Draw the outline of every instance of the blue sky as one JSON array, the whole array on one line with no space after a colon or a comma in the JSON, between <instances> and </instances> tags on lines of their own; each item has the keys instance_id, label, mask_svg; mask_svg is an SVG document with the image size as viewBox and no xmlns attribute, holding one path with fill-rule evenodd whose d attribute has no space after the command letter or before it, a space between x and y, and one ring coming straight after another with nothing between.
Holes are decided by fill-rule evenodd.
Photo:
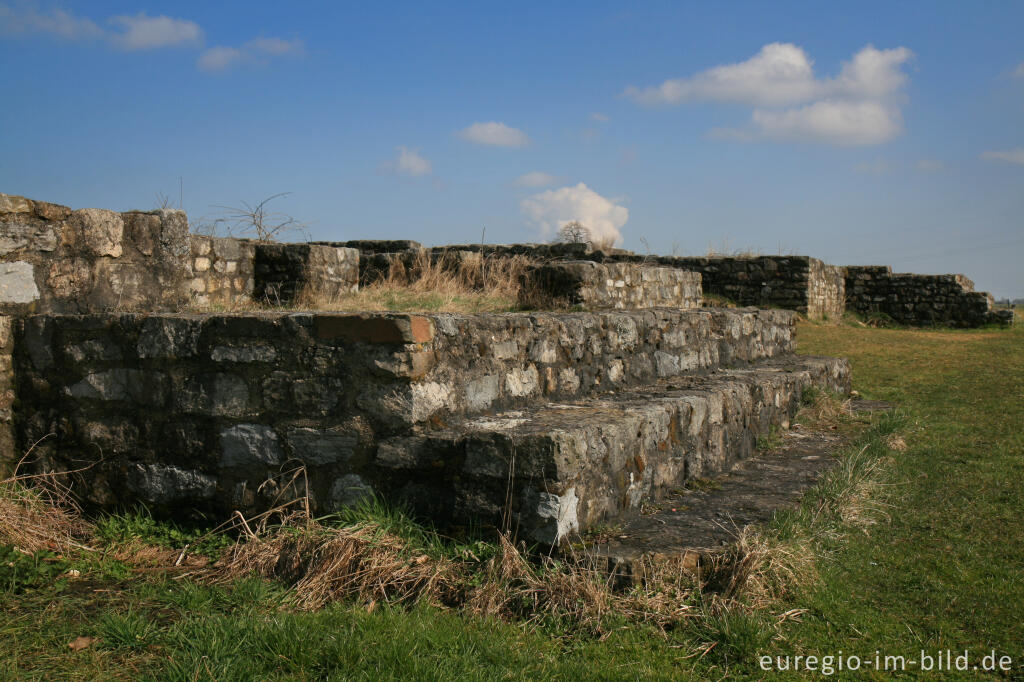
<instances>
[{"instance_id":1,"label":"blue sky","mask_svg":"<svg viewBox=\"0 0 1024 682\"><path fill-rule=\"evenodd\" d=\"M158 192L177 200L180 176L185 208L193 221L216 217L216 207L292 192L270 205L306 223L312 239L411 238L430 244L478 241L485 226L488 242L537 241L574 217L633 251L688 254L738 250L808 254L836 264L892 264L897 270L927 273L962 272L996 295L1024 296L1024 4L1018 3L557 3L422 3L0 2L0 191L81 207L152 209Z\"/></svg>"}]
</instances>

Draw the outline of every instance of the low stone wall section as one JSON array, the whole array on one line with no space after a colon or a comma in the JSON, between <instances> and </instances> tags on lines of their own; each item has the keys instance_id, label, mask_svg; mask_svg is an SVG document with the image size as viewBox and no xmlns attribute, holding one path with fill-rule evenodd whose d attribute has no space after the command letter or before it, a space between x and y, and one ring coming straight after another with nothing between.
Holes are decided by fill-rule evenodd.
<instances>
[{"instance_id":1,"label":"low stone wall section","mask_svg":"<svg viewBox=\"0 0 1024 682\"><path fill-rule=\"evenodd\" d=\"M19 314L35 312L79 312L109 310L171 310L179 308L188 301L187 283L189 269L188 224L184 212L174 210L117 212L100 209L72 210L68 207L0 193L0 312Z\"/></svg>"},{"instance_id":2,"label":"low stone wall section","mask_svg":"<svg viewBox=\"0 0 1024 682\"><path fill-rule=\"evenodd\" d=\"M278 491L266 480L290 465L305 465L324 509L339 501L330 489L336 481L352 475L383 492L405 484L375 461L378 442L425 427L439 427L473 415L586 396L730 365L740 365L793 351L793 315L786 311L676 311L661 309L638 312L465 315L357 315L303 314L187 315L155 314L39 315L16 321L14 352L19 401L17 445L23 447L53 433L36 447L37 468L74 471L91 503L104 506L140 501L165 511L266 508Z\"/></svg>"},{"instance_id":3,"label":"low stone wall section","mask_svg":"<svg viewBox=\"0 0 1024 682\"><path fill-rule=\"evenodd\" d=\"M256 245L254 260L255 286L253 295L257 301L266 301L277 306L295 303L302 294L328 301L341 295L357 291L359 287L360 252L354 248L338 247L313 244L273 244L261 243Z\"/></svg>"},{"instance_id":4,"label":"low stone wall section","mask_svg":"<svg viewBox=\"0 0 1024 682\"><path fill-rule=\"evenodd\" d=\"M520 302L525 307L541 308L581 306L586 309L636 309L667 306L685 309L700 308L702 303L700 274L672 268L654 267L631 263L614 263L602 264L584 260L546 263L528 268L521 277Z\"/></svg>"},{"instance_id":5,"label":"low stone wall section","mask_svg":"<svg viewBox=\"0 0 1024 682\"><path fill-rule=\"evenodd\" d=\"M191 258L192 276L189 287L193 303L200 305L229 304L240 301L252 301L255 285L254 274L255 242L247 239L221 238L191 234L189 238Z\"/></svg>"},{"instance_id":6,"label":"low stone wall section","mask_svg":"<svg viewBox=\"0 0 1024 682\"><path fill-rule=\"evenodd\" d=\"M889 266L849 266L847 270L846 289L847 307L862 315L884 314L899 324L915 326L975 327L990 323L1007 324L1012 323L1012 311L995 311L992 297L987 292L974 292L974 283L962 274L934 275L920 275L905 273L893 273Z\"/></svg>"}]
</instances>

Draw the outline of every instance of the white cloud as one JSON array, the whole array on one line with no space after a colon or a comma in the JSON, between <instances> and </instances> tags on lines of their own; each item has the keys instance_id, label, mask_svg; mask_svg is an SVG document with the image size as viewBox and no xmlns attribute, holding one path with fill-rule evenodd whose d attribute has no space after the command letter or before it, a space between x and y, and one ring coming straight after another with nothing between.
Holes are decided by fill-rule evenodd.
<instances>
[{"instance_id":1,"label":"white cloud","mask_svg":"<svg viewBox=\"0 0 1024 682\"><path fill-rule=\"evenodd\" d=\"M518 186L536 188L549 186L555 184L560 180L557 177L541 171L533 171L522 175L514 182Z\"/></svg>"},{"instance_id":2,"label":"white cloud","mask_svg":"<svg viewBox=\"0 0 1024 682\"><path fill-rule=\"evenodd\" d=\"M197 65L200 69L211 72L224 71L230 68L234 65L245 60L246 56L240 49L231 47L221 46L215 46L204 51L197 60Z\"/></svg>"},{"instance_id":3,"label":"white cloud","mask_svg":"<svg viewBox=\"0 0 1024 682\"><path fill-rule=\"evenodd\" d=\"M526 133L521 130L507 126L502 122L477 122L458 132L458 136L465 140L478 144L488 146L521 147L529 144L530 140Z\"/></svg>"},{"instance_id":4,"label":"white cloud","mask_svg":"<svg viewBox=\"0 0 1024 682\"><path fill-rule=\"evenodd\" d=\"M915 165L916 169L923 172L937 172L945 169L945 165L942 161L930 159L922 159L917 161Z\"/></svg>"},{"instance_id":5,"label":"white cloud","mask_svg":"<svg viewBox=\"0 0 1024 682\"><path fill-rule=\"evenodd\" d=\"M783 141L814 142L843 146L875 145L887 141L902 131L901 117L899 110L874 101L823 100L797 109L775 110L758 109L753 112L752 121L757 137Z\"/></svg>"},{"instance_id":6,"label":"white cloud","mask_svg":"<svg viewBox=\"0 0 1024 682\"><path fill-rule=\"evenodd\" d=\"M610 122L610 117L602 113L595 112L590 114L590 118L595 121L600 122Z\"/></svg>"},{"instance_id":7,"label":"white cloud","mask_svg":"<svg viewBox=\"0 0 1024 682\"><path fill-rule=\"evenodd\" d=\"M66 40L73 40L103 38L104 30L90 19L78 17L62 9L53 9L48 12L41 13L32 8L17 10L7 5L0 5L0 33L12 34L29 33L48 33Z\"/></svg>"},{"instance_id":8,"label":"white cloud","mask_svg":"<svg viewBox=\"0 0 1024 682\"><path fill-rule=\"evenodd\" d=\"M197 61L197 65L200 69L210 72L223 72L241 64L264 64L269 57L299 56L305 53L305 48L303 42L299 40L287 40L275 37L260 37L251 40L239 47L221 46L214 46L204 51Z\"/></svg>"},{"instance_id":9,"label":"white cloud","mask_svg":"<svg viewBox=\"0 0 1024 682\"><path fill-rule=\"evenodd\" d=\"M688 78L668 79L660 85L641 89L634 86L627 88L625 94L639 103L647 105L674 104L690 101L719 101L765 106L778 106L806 102L825 97L880 97L893 93L904 85L906 77L899 68L914 55L905 46L881 51L869 45L858 52L851 61L844 63L839 75L831 79L817 79L813 71L813 62L801 47L788 43L772 43L763 47L755 56L743 62L715 67Z\"/></svg>"},{"instance_id":10,"label":"white cloud","mask_svg":"<svg viewBox=\"0 0 1024 682\"><path fill-rule=\"evenodd\" d=\"M639 103L648 105L675 104L691 101L714 101L754 105L750 127L738 129L716 128L709 132L712 137L745 141L762 139L807 142L846 146L874 145L890 140L902 131L901 100L900 92L908 80L901 67L914 56L907 47L880 50L871 45L865 46L843 65L836 77L820 78L814 74L813 62L803 49L791 43L771 43L745 62L718 66L686 78L670 79L655 87L627 89L625 94Z\"/></svg>"},{"instance_id":11,"label":"white cloud","mask_svg":"<svg viewBox=\"0 0 1024 682\"><path fill-rule=\"evenodd\" d=\"M110 41L115 45L126 50L142 50L191 45L198 45L202 39L202 31L196 22L164 16L151 17L143 13L133 16L124 15L112 17L109 22L120 29L110 36Z\"/></svg>"},{"instance_id":12,"label":"white cloud","mask_svg":"<svg viewBox=\"0 0 1024 682\"><path fill-rule=\"evenodd\" d=\"M628 209L593 191L582 182L574 186L568 186L539 193L523 199L520 203L521 210L541 229L542 235L546 238L556 233L562 226L571 221L577 220L587 227L596 240L612 240L616 243L621 243L621 229L628 220L629 214Z\"/></svg>"},{"instance_id":13,"label":"white cloud","mask_svg":"<svg viewBox=\"0 0 1024 682\"><path fill-rule=\"evenodd\" d=\"M431 162L419 154L418 150L410 149L404 146L398 146L395 150L399 153L395 159L386 163L385 167L397 172L415 176L420 176L428 174L432 172L432 166Z\"/></svg>"},{"instance_id":14,"label":"white cloud","mask_svg":"<svg viewBox=\"0 0 1024 682\"><path fill-rule=\"evenodd\" d=\"M983 152L979 157L984 160L998 161L1024 165L1024 147L1019 147L1014 149L995 151L989 151Z\"/></svg>"}]
</instances>

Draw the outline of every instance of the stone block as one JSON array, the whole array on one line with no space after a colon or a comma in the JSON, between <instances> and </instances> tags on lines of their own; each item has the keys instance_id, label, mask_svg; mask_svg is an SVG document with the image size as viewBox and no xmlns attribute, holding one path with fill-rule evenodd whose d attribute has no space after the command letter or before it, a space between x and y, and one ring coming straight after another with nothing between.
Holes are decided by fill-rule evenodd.
<instances>
[{"instance_id":1,"label":"stone block","mask_svg":"<svg viewBox=\"0 0 1024 682\"><path fill-rule=\"evenodd\" d=\"M0 263L0 304L28 304L39 299L40 293L35 281L34 266L30 263L21 261Z\"/></svg>"},{"instance_id":2,"label":"stone block","mask_svg":"<svg viewBox=\"0 0 1024 682\"><path fill-rule=\"evenodd\" d=\"M269 467L278 465L284 460L276 432L268 426L256 424L238 424L220 431L221 450L218 464L224 468L237 468L259 472Z\"/></svg>"},{"instance_id":3,"label":"stone block","mask_svg":"<svg viewBox=\"0 0 1024 682\"><path fill-rule=\"evenodd\" d=\"M122 243L124 236L124 222L121 215L112 211L101 209L80 209L72 212L71 217L71 224L75 232L74 238L78 240L78 244L88 253L94 256L108 256L119 259L123 252Z\"/></svg>"},{"instance_id":4,"label":"stone block","mask_svg":"<svg viewBox=\"0 0 1024 682\"><path fill-rule=\"evenodd\" d=\"M339 315L319 314L314 319L314 327L316 338L323 340L333 340L379 344L418 344L430 342L434 336L433 324L429 318L416 315Z\"/></svg>"}]
</instances>

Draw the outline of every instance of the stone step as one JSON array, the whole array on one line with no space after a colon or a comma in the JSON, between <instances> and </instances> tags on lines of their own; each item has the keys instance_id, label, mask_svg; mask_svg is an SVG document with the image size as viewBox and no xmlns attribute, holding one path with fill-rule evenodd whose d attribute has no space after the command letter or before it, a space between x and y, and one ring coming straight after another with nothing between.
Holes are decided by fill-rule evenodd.
<instances>
[{"instance_id":1,"label":"stone step","mask_svg":"<svg viewBox=\"0 0 1024 682\"><path fill-rule=\"evenodd\" d=\"M729 547L743 530L750 525L767 523L778 510L797 507L805 492L839 461L836 456L845 439L834 431L801 428L782 432L781 446L736 463L732 470L679 487L639 515L618 526L612 526L585 543L585 552L610 574L625 582L641 582L647 569L661 560L681 561L684 568L695 572ZM879 401L851 401L852 412L889 411L892 405Z\"/></svg>"},{"instance_id":2,"label":"stone step","mask_svg":"<svg viewBox=\"0 0 1024 682\"><path fill-rule=\"evenodd\" d=\"M789 356L760 362L750 367L664 379L643 387L615 391L583 400L503 412L380 442L374 464L390 473L374 482L429 517L464 522L504 523L526 539L552 545L611 520L630 516L690 480L728 470L736 461L753 455L757 436L767 433L772 426L786 425L797 410L803 390L810 386L844 393L849 390L849 366L847 361L831 358Z\"/></svg>"}]
</instances>

